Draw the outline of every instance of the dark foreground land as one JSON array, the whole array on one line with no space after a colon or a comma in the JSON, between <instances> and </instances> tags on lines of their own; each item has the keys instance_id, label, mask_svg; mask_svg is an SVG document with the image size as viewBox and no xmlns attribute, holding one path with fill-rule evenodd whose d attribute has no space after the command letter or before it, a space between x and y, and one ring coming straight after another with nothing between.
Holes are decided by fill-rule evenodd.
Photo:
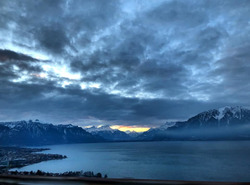
<instances>
[{"instance_id":1,"label":"dark foreground land","mask_svg":"<svg viewBox=\"0 0 250 185\"><path fill-rule=\"evenodd\" d=\"M66 158L66 156L65 155L53 154L48 154L36 153L41 151L50 150L46 148L29 148L9 147L0 147L0 173L6 172L7 171L12 168L18 168L37 163L44 161L53 160L57 160Z\"/></svg>"},{"instance_id":2,"label":"dark foreground land","mask_svg":"<svg viewBox=\"0 0 250 185\"><path fill-rule=\"evenodd\" d=\"M39 176L41 177L35 176L18 176L14 175L10 176L6 175L0 175L0 184L7 185L62 185L113 185L117 184L124 185L151 185L149 184L156 185L247 185L250 183L248 182L217 182L195 181L181 181L161 180L157 180L135 179L111 179L99 178L91 177L93 178L85 177L49 177Z\"/></svg>"}]
</instances>

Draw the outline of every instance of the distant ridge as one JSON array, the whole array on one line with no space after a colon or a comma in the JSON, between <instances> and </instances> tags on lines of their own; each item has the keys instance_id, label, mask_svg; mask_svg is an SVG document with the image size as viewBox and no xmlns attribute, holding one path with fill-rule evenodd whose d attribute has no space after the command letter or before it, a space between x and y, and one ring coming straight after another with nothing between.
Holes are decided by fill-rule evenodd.
<instances>
[{"instance_id":1,"label":"distant ridge","mask_svg":"<svg viewBox=\"0 0 250 185\"><path fill-rule=\"evenodd\" d=\"M132 140L132 137L128 134L124 132L117 129L113 129L108 125L103 125L105 126L97 127L93 126L89 128L86 128L86 131L96 136L99 136L103 138L108 141L125 141Z\"/></svg>"}]
</instances>

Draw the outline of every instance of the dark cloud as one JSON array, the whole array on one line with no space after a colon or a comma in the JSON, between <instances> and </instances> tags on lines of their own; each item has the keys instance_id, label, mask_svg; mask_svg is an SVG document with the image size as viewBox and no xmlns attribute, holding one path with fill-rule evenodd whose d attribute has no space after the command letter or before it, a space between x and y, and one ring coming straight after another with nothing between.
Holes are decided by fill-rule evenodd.
<instances>
[{"instance_id":1,"label":"dark cloud","mask_svg":"<svg viewBox=\"0 0 250 185\"><path fill-rule=\"evenodd\" d=\"M0 51L1 111L0 118L7 119L11 116L15 119L35 117L55 122L74 121L83 124L88 124L90 120L106 121L116 124L139 124L143 125L158 124L166 120L185 119L194 114L207 109L228 105L247 105L246 100L250 98L249 93L249 56L250 27L249 23L250 9L250 4L248 0L236 1L232 0L204 1L192 0L186 1L172 0L148 2L144 1L131 1L73 0L65 0L9 1L0 1L0 34L7 36L1 39ZM49 60L40 60L45 55ZM33 55L20 54L24 51ZM78 120L86 120L84 123Z\"/></svg>"},{"instance_id":2,"label":"dark cloud","mask_svg":"<svg viewBox=\"0 0 250 185\"><path fill-rule=\"evenodd\" d=\"M19 53L9 50L4 50L0 49L0 80L13 80L18 78L23 74L20 72L24 72L25 71L30 73L35 72L33 73L41 72L42 70L40 66L36 66L32 65L40 61L39 60L27 55Z\"/></svg>"},{"instance_id":3,"label":"dark cloud","mask_svg":"<svg viewBox=\"0 0 250 185\"><path fill-rule=\"evenodd\" d=\"M37 36L40 46L51 52L55 53L59 53L59 54L63 52L66 45L70 45L69 39L67 38L66 34L65 30L66 31L64 27L63 27L55 24L44 27L42 27L38 30L36 30L37 32Z\"/></svg>"},{"instance_id":4,"label":"dark cloud","mask_svg":"<svg viewBox=\"0 0 250 185\"><path fill-rule=\"evenodd\" d=\"M55 84L47 82L47 83L37 85L23 84L17 85L11 82L3 84L0 89L1 93L0 100L2 106L0 111L4 113L7 109L12 115L11 119L22 119L22 116L29 116L33 119L43 116L46 121L58 122L68 120L76 121L77 120L86 119L89 117L97 118L109 122L113 122L117 124L116 120L121 120L128 124L132 124L136 123L146 125L144 126L150 126L153 120L156 124L160 124L158 120L163 120L170 116L173 119L184 119L188 116L193 115L203 107L203 111L207 108L212 108L212 105L195 101L175 101L160 99L144 100L140 100L136 98L126 98L115 95L106 94L99 91L92 92L87 90L82 90L78 87L71 87L67 89L61 88L55 88ZM89 122L81 123L83 126L89 124ZM5 119L9 119L7 116L1 116Z\"/></svg>"},{"instance_id":5,"label":"dark cloud","mask_svg":"<svg viewBox=\"0 0 250 185\"><path fill-rule=\"evenodd\" d=\"M20 53L16 53L16 52L10 50L0 49L0 62L2 62L12 60L30 61L36 61L38 60L31 57Z\"/></svg>"},{"instance_id":6,"label":"dark cloud","mask_svg":"<svg viewBox=\"0 0 250 185\"><path fill-rule=\"evenodd\" d=\"M203 24L206 24L208 21L208 15L206 12L206 7L204 6L199 6L198 7L196 3L188 3L184 1L180 1L176 0L178 1L171 1L164 3L161 4L157 7L150 11L146 14L146 18L153 24L160 24L160 26L165 27L172 29L174 28L177 29L185 29L192 28L192 29Z\"/></svg>"}]
</instances>

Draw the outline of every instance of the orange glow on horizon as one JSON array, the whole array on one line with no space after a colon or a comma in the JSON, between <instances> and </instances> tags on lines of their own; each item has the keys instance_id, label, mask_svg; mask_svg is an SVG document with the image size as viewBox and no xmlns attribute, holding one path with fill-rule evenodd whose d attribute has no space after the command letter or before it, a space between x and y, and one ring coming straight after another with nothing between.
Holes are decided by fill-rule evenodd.
<instances>
[{"instance_id":1,"label":"orange glow on horizon","mask_svg":"<svg viewBox=\"0 0 250 185\"><path fill-rule=\"evenodd\" d=\"M125 131L123 132L128 131L143 132L147 131L151 128L147 127L144 127L130 126L114 125L113 126L109 126L113 129L117 129L121 131Z\"/></svg>"}]
</instances>

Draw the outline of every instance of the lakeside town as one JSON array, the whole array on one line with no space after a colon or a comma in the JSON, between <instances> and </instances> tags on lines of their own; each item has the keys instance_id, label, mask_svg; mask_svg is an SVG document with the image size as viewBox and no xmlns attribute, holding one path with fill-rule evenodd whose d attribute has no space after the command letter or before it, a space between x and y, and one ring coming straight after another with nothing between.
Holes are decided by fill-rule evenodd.
<instances>
[{"instance_id":1,"label":"lakeside town","mask_svg":"<svg viewBox=\"0 0 250 185\"><path fill-rule=\"evenodd\" d=\"M0 150L0 173L2 173L14 168L19 168L36 163L43 162L41 161L55 160L59 160L67 158L67 156L58 154L48 154L38 153L46 150L50 150L47 148L28 148L10 147L1 147Z\"/></svg>"},{"instance_id":2,"label":"lakeside town","mask_svg":"<svg viewBox=\"0 0 250 185\"><path fill-rule=\"evenodd\" d=\"M1 147L0 150L0 175L3 176L13 175L16 176L37 176L58 177L90 177L103 178L107 178L107 177L106 173L104 176L100 173L95 173L91 171L69 171L62 173L55 173L45 172L40 170L34 171L19 171L15 170L15 171L11 170L11 169L24 167L25 166L44 161L53 160L59 160L67 158L67 156L66 155L54 154L49 154L37 153L48 150L50 149L46 148L30 148L8 147Z\"/></svg>"},{"instance_id":3,"label":"lakeside town","mask_svg":"<svg viewBox=\"0 0 250 185\"><path fill-rule=\"evenodd\" d=\"M37 176L54 177L90 177L101 178L105 178L109 177L105 174L104 176L100 173L96 173L96 174L92 171L85 171L87 172L81 171L69 171L61 173L57 173L45 172L40 170L34 171L20 171L14 170L16 171L7 171L1 174L2 175L7 176L9 175L14 176Z\"/></svg>"}]
</instances>

